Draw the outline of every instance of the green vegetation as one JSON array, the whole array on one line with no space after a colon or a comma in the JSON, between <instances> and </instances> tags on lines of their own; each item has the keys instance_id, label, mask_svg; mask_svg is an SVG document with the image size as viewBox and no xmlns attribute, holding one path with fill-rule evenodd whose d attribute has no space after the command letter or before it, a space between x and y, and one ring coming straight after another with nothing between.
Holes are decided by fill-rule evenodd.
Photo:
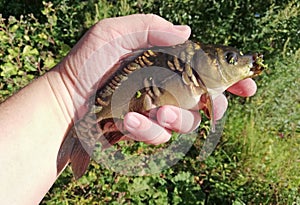
<instances>
[{"instance_id":1,"label":"green vegetation","mask_svg":"<svg viewBox=\"0 0 300 205\"><path fill-rule=\"evenodd\" d=\"M159 1L155 0L143 1L134 1L124 0L118 1L98 0L76 1L61 0L46 1L42 4L38 1L31 0L23 1L12 1L0 0L0 7L0 64L0 102L38 76L47 71L62 59L88 28L99 20L114 16L120 16L135 13L156 13L176 24L189 24L193 30L192 39L208 43L216 43L232 45L244 51L256 51L262 53L269 68L262 76L257 77L258 91L254 97L244 99L228 94L229 106L224 132L221 141L212 154L204 161L200 161L198 157L201 147L201 139L197 139L185 158L172 167L156 174L139 177L121 175L95 163L91 165L88 173L77 182L73 179L69 168L63 173L41 203L44 204L185 204L300 204L300 198L300 109L300 40L300 3L295 0L284 0L279 2L274 0L260 1L256 0L212 1L173 0ZM146 152L149 148L142 143L136 143L131 149Z\"/></svg>"}]
</instances>

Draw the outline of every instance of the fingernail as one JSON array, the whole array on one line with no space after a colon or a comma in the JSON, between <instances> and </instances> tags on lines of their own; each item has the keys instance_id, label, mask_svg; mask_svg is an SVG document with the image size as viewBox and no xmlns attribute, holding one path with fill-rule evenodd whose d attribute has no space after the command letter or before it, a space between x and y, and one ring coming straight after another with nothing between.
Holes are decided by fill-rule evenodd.
<instances>
[{"instance_id":1,"label":"fingernail","mask_svg":"<svg viewBox=\"0 0 300 205\"><path fill-rule=\"evenodd\" d=\"M174 28L179 31L183 31L184 32L190 30L190 27L185 25L175 25Z\"/></svg>"},{"instance_id":2,"label":"fingernail","mask_svg":"<svg viewBox=\"0 0 300 205\"><path fill-rule=\"evenodd\" d=\"M133 116L130 116L127 120L127 122L126 123L129 128L134 129L138 128L139 127L141 123L139 119Z\"/></svg>"},{"instance_id":3,"label":"fingernail","mask_svg":"<svg viewBox=\"0 0 300 205\"><path fill-rule=\"evenodd\" d=\"M163 122L167 124L171 124L176 121L178 117L176 113L170 108L166 108L164 111L163 118Z\"/></svg>"}]
</instances>

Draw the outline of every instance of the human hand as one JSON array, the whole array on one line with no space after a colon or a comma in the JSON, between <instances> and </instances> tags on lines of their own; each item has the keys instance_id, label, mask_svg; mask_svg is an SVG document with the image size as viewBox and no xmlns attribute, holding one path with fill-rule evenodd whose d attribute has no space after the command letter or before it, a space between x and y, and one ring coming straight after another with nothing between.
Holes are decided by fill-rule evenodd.
<instances>
[{"instance_id":1,"label":"human hand","mask_svg":"<svg viewBox=\"0 0 300 205\"><path fill-rule=\"evenodd\" d=\"M84 115L88 108L85 103L86 99L95 92L95 87L99 87L109 76L113 72L112 68L116 68L115 64L126 54L138 49L156 46L169 46L179 44L185 42L189 37L191 31L188 26L175 26L169 22L158 16L154 15L146 15L138 14L136 15L126 16L122 17L105 19L99 22L90 29L71 51L60 65L59 70L64 81L71 98L71 103L69 102L67 106L69 110L68 113L73 113L75 109L78 115L77 118L80 118Z\"/></svg>"},{"instance_id":2,"label":"human hand","mask_svg":"<svg viewBox=\"0 0 300 205\"><path fill-rule=\"evenodd\" d=\"M74 105L73 110L76 110L80 119L87 109L84 102L90 96L100 80L100 84L108 77L111 72L107 72L123 55L140 48L155 46L168 46L182 43L187 40L190 34L190 28L186 26L175 26L160 17L153 15L133 15L119 18L107 19L101 21L92 28L87 33L73 49L61 65L60 73L61 72ZM173 106L164 106L157 110L153 110L153 114L157 120L150 119L137 113L129 113L125 116L124 123L125 128L132 133L129 137L138 141L142 141L153 144L158 144L163 143L169 140L171 136L171 130L175 130L182 133L190 132L198 126L201 120L198 112L187 111ZM247 79L228 89L230 92L243 96L249 96L255 93L256 87L254 81ZM225 96L221 95L214 99L214 111L216 120L221 118L227 107L227 101ZM71 109L68 113L72 113Z\"/></svg>"}]
</instances>

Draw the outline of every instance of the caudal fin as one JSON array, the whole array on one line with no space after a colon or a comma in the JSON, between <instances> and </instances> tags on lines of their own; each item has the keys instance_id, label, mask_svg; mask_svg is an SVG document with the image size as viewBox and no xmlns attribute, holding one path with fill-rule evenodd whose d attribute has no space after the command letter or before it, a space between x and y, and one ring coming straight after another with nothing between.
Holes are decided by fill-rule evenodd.
<instances>
[{"instance_id":1,"label":"caudal fin","mask_svg":"<svg viewBox=\"0 0 300 205\"><path fill-rule=\"evenodd\" d=\"M75 134L73 129L72 128L64 140L62 144L58 153L57 160L57 174L59 175L67 165L69 163L71 164L72 170L75 177L77 179L84 175L88 167L90 161L90 157L88 153L86 152L78 138L74 137L73 135Z\"/></svg>"},{"instance_id":2,"label":"caudal fin","mask_svg":"<svg viewBox=\"0 0 300 205\"><path fill-rule=\"evenodd\" d=\"M58 153L57 160L57 174L59 175L68 164L70 163L74 175L76 179L77 179L84 175L88 167L90 161L90 157L93 152L93 147L85 146L84 142L79 140L76 134L76 129L72 128L63 142ZM102 145L102 150L106 149L119 141L123 138L124 134L123 132L119 131L119 127L115 125L116 122L111 118L107 118L109 119L102 120L100 124L103 134L99 139L99 141Z\"/></svg>"}]
</instances>

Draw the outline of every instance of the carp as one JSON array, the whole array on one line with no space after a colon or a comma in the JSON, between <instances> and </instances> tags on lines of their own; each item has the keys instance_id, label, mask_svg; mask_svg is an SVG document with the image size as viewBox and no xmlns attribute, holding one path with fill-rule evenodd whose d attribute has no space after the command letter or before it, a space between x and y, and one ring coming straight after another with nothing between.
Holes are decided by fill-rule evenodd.
<instances>
[{"instance_id":1,"label":"carp","mask_svg":"<svg viewBox=\"0 0 300 205\"><path fill-rule=\"evenodd\" d=\"M243 79L253 77L261 73L265 67L262 55L254 54L245 55L240 51L232 47L220 45L211 45L193 42L189 40L184 43L175 46L159 47L155 47L138 50L127 55L122 59L113 73L109 74L110 77L99 87L95 93L89 100L90 104L89 111L78 121L74 125L68 132L60 148L57 159L57 173L60 173L67 164L71 164L72 170L76 179L80 178L85 172L89 164L92 153L95 147L95 144L101 142L103 150L104 149L116 143L129 133L122 127L123 116L129 112L136 112L147 115L151 109L157 108L164 105L173 105L184 109L193 110L204 110L205 114L212 120L212 126L214 122L212 102L213 97L222 93L229 87Z\"/></svg>"}]
</instances>

